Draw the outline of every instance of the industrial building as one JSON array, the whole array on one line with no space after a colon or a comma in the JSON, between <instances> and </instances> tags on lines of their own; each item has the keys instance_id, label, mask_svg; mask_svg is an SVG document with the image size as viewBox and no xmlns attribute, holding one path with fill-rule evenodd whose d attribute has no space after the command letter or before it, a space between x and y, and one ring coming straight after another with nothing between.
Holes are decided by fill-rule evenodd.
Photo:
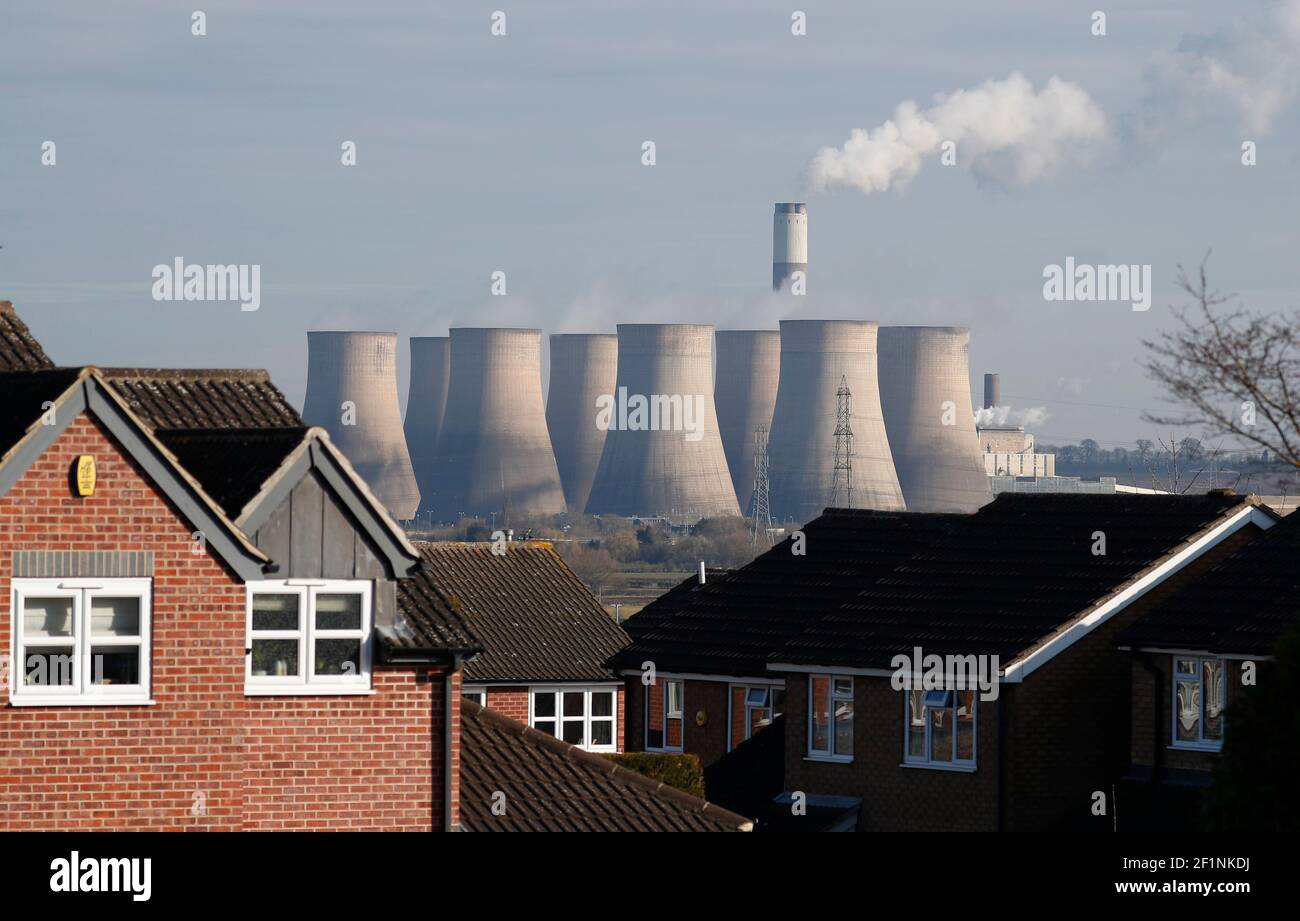
<instances>
[{"instance_id":1,"label":"industrial building","mask_svg":"<svg viewBox=\"0 0 1300 921\"><path fill-rule=\"evenodd\" d=\"M588 514L667 517L677 521L693 522L705 517L741 514L720 437L714 400L712 366L713 326L686 324L619 324L616 399L606 423L609 429L586 510Z\"/></svg>"},{"instance_id":2,"label":"industrial building","mask_svg":"<svg viewBox=\"0 0 1300 921\"><path fill-rule=\"evenodd\" d=\"M850 320L782 320L778 390L770 435L771 509L774 520L809 521L830 504L836 464L837 394L843 382L851 394L848 421L852 430L850 469L842 472L849 488L835 503L849 507L899 511L905 507L886 431L877 380L877 322Z\"/></svg>"},{"instance_id":3,"label":"industrial building","mask_svg":"<svg viewBox=\"0 0 1300 921\"><path fill-rule=\"evenodd\" d=\"M396 332L313 331L308 333L308 377L302 418L309 424L326 428L336 446L342 450L385 507L399 520L412 520L418 508L420 495L403 432L396 378Z\"/></svg>"},{"instance_id":4,"label":"industrial building","mask_svg":"<svg viewBox=\"0 0 1300 921\"><path fill-rule=\"evenodd\" d=\"M558 334L550 336L550 373L546 407L546 419L568 508L571 514L581 515L585 509L605 442L606 430L597 424L598 399L615 393L617 374L618 340L614 334Z\"/></svg>"},{"instance_id":5,"label":"industrial building","mask_svg":"<svg viewBox=\"0 0 1300 921\"><path fill-rule=\"evenodd\" d=\"M796 272L802 273L806 282L808 267L807 208L805 203L776 203L774 211L772 290L777 291L788 288Z\"/></svg>"},{"instance_id":6,"label":"industrial building","mask_svg":"<svg viewBox=\"0 0 1300 921\"><path fill-rule=\"evenodd\" d=\"M445 415L450 378L450 337L412 337L410 341L411 363L404 433L421 496L421 509L432 507L437 485L434 466L438 437Z\"/></svg>"},{"instance_id":7,"label":"industrial building","mask_svg":"<svg viewBox=\"0 0 1300 921\"><path fill-rule=\"evenodd\" d=\"M968 361L970 330L957 327L882 327L879 332L879 371L881 402L895 466L908 510L926 512L973 512L991 500L987 475L981 462L971 403Z\"/></svg>"},{"instance_id":8,"label":"industrial building","mask_svg":"<svg viewBox=\"0 0 1300 921\"><path fill-rule=\"evenodd\" d=\"M455 327L450 330L451 371L446 412L438 439L433 475L437 480L437 492L430 510L437 520L453 521L460 515L491 518L504 512L538 520L565 512L565 499L544 413L540 371L540 330Z\"/></svg>"},{"instance_id":9,"label":"industrial building","mask_svg":"<svg viewBox=\"0 0 1300 921\"><path fill-rule=\"evenodd\" d=\"M770 430L779 380L780 358L780 333L776 330L730 330L716 332L715 399L722 442L740 508L748 512L754 485L755 433L760 428Z\"/></svg>"}]
</instances>

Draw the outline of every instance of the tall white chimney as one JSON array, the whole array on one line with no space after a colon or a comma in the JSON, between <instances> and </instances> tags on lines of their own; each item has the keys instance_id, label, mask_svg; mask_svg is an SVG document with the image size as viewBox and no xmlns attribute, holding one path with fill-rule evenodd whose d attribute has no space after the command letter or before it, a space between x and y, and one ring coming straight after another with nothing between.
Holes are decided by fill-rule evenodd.
<instances>
[{"instance_id":1,"label":"tall white chimney","mask_svg":"<svg viewBox=\"0 0 1300 921\"><path fill-rule=\"evenodd\" d=\"M781 290L789 281L795 271L803 272L806 280L808 257L807 232L807 209L805 203L777 203L775 207L772 285L773 290Z\"/></svg>"}]
</instances>

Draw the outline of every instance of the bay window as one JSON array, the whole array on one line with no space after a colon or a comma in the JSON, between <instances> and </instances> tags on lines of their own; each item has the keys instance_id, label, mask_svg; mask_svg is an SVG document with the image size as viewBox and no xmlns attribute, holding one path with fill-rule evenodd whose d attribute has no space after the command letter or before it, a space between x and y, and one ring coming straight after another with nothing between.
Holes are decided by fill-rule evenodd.
<instances>
[{"instance_id":1,"label":"bay window","mask_svg":"<svg viewBox=\"0 0 1300 921\"><path fill-rule=\"evenodd\" d=\"M930 689L911 689L903 693L906 740L904 763L944 768L973 768L976 762L975 749L976 703L975 690Z\"/></svg>"},{"instance_id":2,"label":"bay window","mask_svg":"<svg viewBox=\"0 0 1300 921\"><path fill-rule=\"evenodd\" d=\"M371 640L371 584L367 581L307 581L285 580L249 584L246 653L246 693L251 695L368 693L370 686Z\"/></svg>"},{"instance_id":3,"label":"bay window","mask_svg":"<svg viewBox=\"0 0 1300 921\"><path fill-rule=\"evenodd\" d=\"M1173 746L1217 750L1222 746L1226 698L1225 661L1216 657L1175 656L1173 690Z\"/></svg>"},{"instance_id":4,"label":"bay window","mask_svg":"<svg viewBox=\"0 0 1300 921\"><path fill-rule=\"evenodd\" d=\"M808 757L816 759L848 761L853 758L853 678L828 675L811 675L809 679L808 742Z\"/></svg>"},{"instance_id":5,"label":"bay window","mask_svg":"<svg viewBox=\"0 0 1300 921\"><path fill-rule=\"evenodd\" d=\"M529 724L534 728L590 751L617 751L616 714L616 688L563 688L533 689L530 694Z\"/></svg>"},{"instance_id":6,"label":"bay window","mask_svg":"<svg viewBox=\"0 0 1300 921\"><path fill-rule=\"evenodd\" d=\"M12 583L14 621L11 629L15 667L11 669L10 696L14 705L148 703L150 692L150 579L98 579L14 579Z\"/></svg>"}]
</instances>

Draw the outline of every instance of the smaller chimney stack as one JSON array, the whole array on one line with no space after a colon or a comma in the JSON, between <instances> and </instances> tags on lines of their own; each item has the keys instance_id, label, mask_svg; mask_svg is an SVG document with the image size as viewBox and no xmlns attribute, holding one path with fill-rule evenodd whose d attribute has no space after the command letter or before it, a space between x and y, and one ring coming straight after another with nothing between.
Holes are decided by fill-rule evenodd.
<instances>
[{"instance_id":1,"label":"smaller chimney stack","mask_svg":"<svg viewBox=\"0 0 1300 921\"><path fill-rule=\"evenodd\" d=\"M702 559L699 564L699 568L698 581L700 585L706 584L706 568L705 563Z\"/></svg>"},{"instance_id":2,"label":"smaller chimney stack","mask_svg":"<svg viewBox=\"0 0 1300 921\"><path fill-rule=\"evenodd\" d=\"M986 373L984 376L984 398L983 407L986 409L1001 405L1000 390L1000 375L996 373Z\"/></svg>"}]
</instances>

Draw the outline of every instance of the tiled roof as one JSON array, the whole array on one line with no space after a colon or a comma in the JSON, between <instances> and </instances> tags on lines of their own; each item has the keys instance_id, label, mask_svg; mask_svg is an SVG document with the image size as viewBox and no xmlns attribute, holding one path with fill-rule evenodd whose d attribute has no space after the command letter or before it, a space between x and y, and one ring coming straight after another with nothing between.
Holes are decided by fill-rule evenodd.
<instances>
[{"instance_id":1,"label":"tiled roof","mask_svg":"<svg viewBox=\"0 0 1300 921\"><path fill-rule=\"evenodd\" d=\"M806 556L793 556L790 539L733 573L687 590L685 586L649 605L625 624L633 643L612 662L621 667L636 667L641 660L654 660L659 670L762 675L766 661L887 669L896 653L910 654L916 645L936 654L997 654L1004 665L1041 644L1082 613L1245 505L1247 497L1221 494L1186 496L1036 494L1003 494L973 515L936 515L832 509L804 527ZM1106 534L1106 555L1093 555L1094 532Z\"/></svg>"},{"instance_id":2,"label":"tiled roof","mask_svg":"<svg viewBox=\"0 0 1300 921\"><path fill-rule=\"evenodd\" d=\"M155 429L270 428L298 428L304 425L300 416L263 370L217 369L165 369L109 368L100 370L136 414Z\"/></svg>"},{"instance_id":3,"label":"tiled roof","mask_svg":"<svg viewBox=\"0 0 1300 921\"><path fill-rule=\"evenodd\" d=\"M0 457L8 453L23 437L29 428L41 420L47 402L53 402L70 387L80 374L80 370L74 368L0 372Z\"/></svg>"},{"instance_id":4,"label":"tiled roof","mask_svg":"<svg viewBox=\"0 0 1300 921\"><path fill-rule=\"evenodd\" d=\"M1118 642L1125 646L1191 650L1244 655L1268 655L1284 633L1300 625L1300 519L1300 514L1289 515L1170 595L1121 635Z\"/></svg>"},{"instance_id":5,"label":"tiled roof","mask_svg":"<svg viewBox=\"0 0 1300 921\"><path fill-rule=\"evenodd\" d=\"M654 780L464 699L461 706L460 810L462 826L468 831L749 831L751 821ZM505 806L500 815L493 813L496 801Z\"/></svg>"},{"instance_id":6,"label":"tiled roof","mask_svg":"<svg viewBox=\"0 0 1300 921\"><path fill-rule=\"evenodd\" d=\"M429 569L412 578L425 593L441 595L447 607L461 616L486 650L467 664L464 681L518 681L523 682L612 680L617 676L603 663L626 644L627 637L550 545L542 542L510 542L504 555L493 555L490 543L422 543L416 545ZM408 612L408 620L418 620L418 612Z\"/></svg>"},{"instance_id":7,"label":"tiled roof","mask_svg":"<svg viewBox=\"0 0 1300 921\"><path fill-rule=\"evenodd\" d=\"M482 650L483 645L468 624L462 613L452 607L447 598L439 592L431 581L422 575L404 578L397 582L398 626L392 634L383 637L388 646L398 649L445 649L465 652Z\"/></svg>"},{"instance_id":8,"label":"tiled roof","mask_svg":"<svg viewBox=\"0 0 1300 921\"><path fill-rule=\"evenodd\" d=\"M307 427L262 429L158 429L157 436L231 518L235 519L247 503L257 495L262 485L303 441L309 431Z\"/></svg>"},{"instance_id":9,"label":"tiled roof","mask_svg":"<svg viewBox=\"0 0 1300 921\"><path fill-rule=\"evenodd\" d=\"M10 301L0 301L0 371L36 370L54 367L54 363L46 354L41 345L30 332L27 326L16 313Z\"/></svg>"}]
</instances>

